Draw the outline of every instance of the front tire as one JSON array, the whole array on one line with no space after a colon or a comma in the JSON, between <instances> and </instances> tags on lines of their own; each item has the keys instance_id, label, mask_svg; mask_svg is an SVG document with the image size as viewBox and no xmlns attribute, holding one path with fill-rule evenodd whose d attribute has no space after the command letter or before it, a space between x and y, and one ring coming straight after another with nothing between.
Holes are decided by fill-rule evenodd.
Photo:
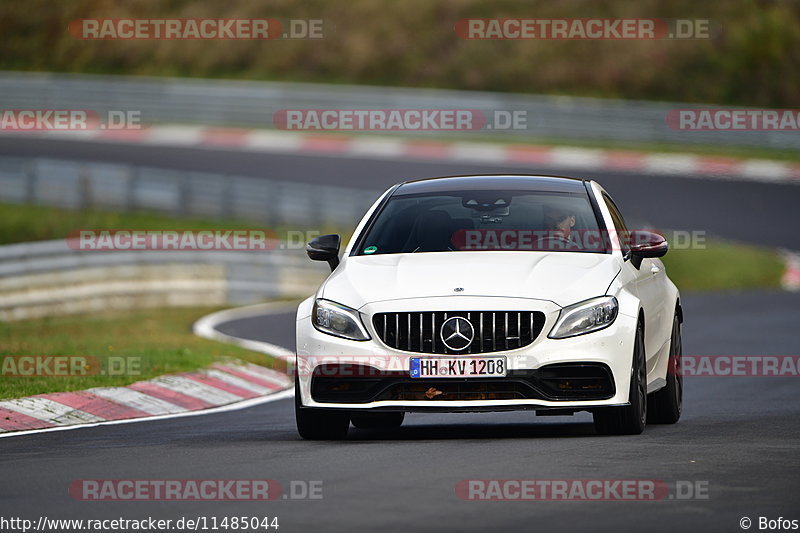
<instances>
[{"instance_id":1,"label":"front tire","mask_svg":"<svg viewBox=\"0 0 800 533\"><path fill-rule=\"evenodd\" d=\"M300 400L299 381L295 379L295 410L297 430L301 437L308 440L337 440L344 439L348 433L350 420L347 412L334 409L323 409L303 407Z\"/></svg>"},{"instance_id":2,"label":"front tire","mask_svg":"<svg viewBox=\"0 0 800 533\"><path fill-rule=\"evenodd\" d=\"M669 360L666 380L668 385L651 395L648 411L648 423L659 424L674 424L679 420L682 412L683 381L681 367L682 353L681 325L677 313L674 318L670 344Z\"/></svg>"},{"instance_id":3,"label":"front tire","mask_svg":"<svg viewBox=\"0 0 800 533\"><path fill-rule=\"evenodd\" d=\"M605 435L626 435L641 434L646 426L647 412L646 369L643 325L638 323L632 360L632 368L629 392L629 405L618 407L603 408L595 411L593 415L596 432Z\"/></svg>"}]
</instances>

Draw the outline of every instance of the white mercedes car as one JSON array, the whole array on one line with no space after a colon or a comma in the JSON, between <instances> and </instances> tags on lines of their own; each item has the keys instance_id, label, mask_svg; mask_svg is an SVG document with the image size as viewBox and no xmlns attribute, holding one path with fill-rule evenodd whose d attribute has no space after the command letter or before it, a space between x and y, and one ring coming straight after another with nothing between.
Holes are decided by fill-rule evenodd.
<instances>
[{"instance_id":1,"label":"white mercedes car","mask_svg":"<svg viewBox=\"0 0 800 533\"><path fill-rule=\"evenodd\" d=\"M595 428L601 434L639 434L647 423L677 423L682 408L682 379L680 374L682 313L679 293L660 260L669 247L664 238L648 231L629 229L611 197L594 181L560 177L517 175L479 175L436 178L405 182L388 189L366 213L340 257L339 235L320 236L306 246L311 259L329 262L332 272L314 296L300 303L296 319L296 422L301 437L312 439L345 438L351 423L358 428L388 428L401 426L406 412L461 412L533 409L538 415L571 415L581 410L593 413Z\"/></svg>"}]
</instances>

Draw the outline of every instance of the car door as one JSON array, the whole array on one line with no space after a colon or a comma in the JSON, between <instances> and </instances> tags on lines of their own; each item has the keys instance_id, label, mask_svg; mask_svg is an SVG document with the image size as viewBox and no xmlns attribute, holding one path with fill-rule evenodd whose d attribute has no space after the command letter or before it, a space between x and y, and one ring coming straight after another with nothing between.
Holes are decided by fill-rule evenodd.
<instances>
[{"instance_id":1,"label":"car door","mask_svg":"<svg viewBox=\"0 0 800 533\"><path fill-rule=\"evenodd\" d=\"M663 265L659 259L649 259L643 259L638 269L631 260L625 262L623 268L629 269L634 279L634 289L641 302L644 311L645 321L645 347L649 370L654 367L654 358L662 344L664 312L665 276ZM603 198L610 213L623 247L623 255L627 252L628 230L621 213L613 201L607 194L603 192Z\"/></svg>"}]
</instances>

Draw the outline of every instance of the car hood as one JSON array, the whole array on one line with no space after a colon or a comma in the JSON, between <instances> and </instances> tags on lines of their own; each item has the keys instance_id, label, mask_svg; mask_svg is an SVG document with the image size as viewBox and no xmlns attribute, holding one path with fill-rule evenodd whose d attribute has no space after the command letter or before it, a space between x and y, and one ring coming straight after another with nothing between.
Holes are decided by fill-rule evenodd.
<instances>
[{"instance_id":1,"label":"car hood","mask_svg":"<svg viewBox=\"0 0 800 533\"><path fill-rule=\"evenodd\" d=\"M455 252L350 256L333 272L323 287L321 297L355 308L360 308L369 303L399 299L450 296L482 296L528 298L546 300L565 306L593 297L603 295L620 269L619 259L612 255L574 252Z\"/></svg>"}]
</instances>

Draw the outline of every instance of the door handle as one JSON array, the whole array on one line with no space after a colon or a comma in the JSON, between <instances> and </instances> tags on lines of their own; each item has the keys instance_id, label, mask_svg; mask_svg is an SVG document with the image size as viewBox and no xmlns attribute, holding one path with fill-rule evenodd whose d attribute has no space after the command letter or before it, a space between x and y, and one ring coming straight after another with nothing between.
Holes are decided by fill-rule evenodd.
<instances>
[{"instance_id":1,"label":"door handle","mask_svg":"<svg viewBox=\"0 0 800 533\"><path fill-rule=\"evenodd\" d=\"M650 270L653 275L654 273L654 275L660 272L662 270L656 265L652 265Z\"/></svg>"}]
</instances>

